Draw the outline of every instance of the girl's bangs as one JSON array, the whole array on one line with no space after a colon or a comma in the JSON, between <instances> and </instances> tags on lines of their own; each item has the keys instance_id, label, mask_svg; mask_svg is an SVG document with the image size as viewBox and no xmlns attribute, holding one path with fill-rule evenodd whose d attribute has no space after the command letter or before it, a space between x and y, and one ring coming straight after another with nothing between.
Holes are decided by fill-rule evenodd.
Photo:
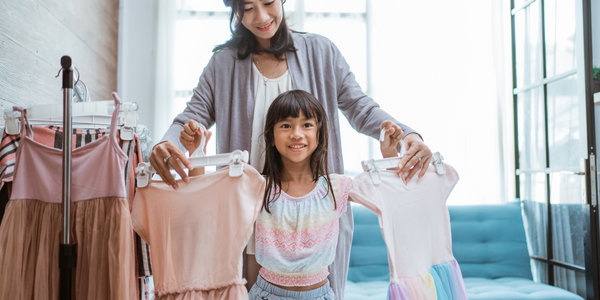
<instances>
[{"instance_id":1,"label":"girl's bangs","mask_svg":"<svg viewBox=\"0 0 600 300\"><path fill-rule=\"evenodd\" d=\"M285 98L290 98L288 99L280 99L284 101L278 101L272 109L275 113L275 117L276 123L291 117L292 118L298 118L301 110L308 119L314 119L320 122L320 117L318 113L318 109L311 106L310 100L304 95L298 94L287 94Z\"/></svg>"}]
</instances>

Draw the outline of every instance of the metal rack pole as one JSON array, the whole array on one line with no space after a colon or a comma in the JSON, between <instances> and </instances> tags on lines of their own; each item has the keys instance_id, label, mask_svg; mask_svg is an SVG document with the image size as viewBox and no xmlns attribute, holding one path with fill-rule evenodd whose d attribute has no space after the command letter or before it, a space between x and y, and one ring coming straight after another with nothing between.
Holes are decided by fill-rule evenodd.
<instances>
[{"instance_id":1,"label":"metal rack pole","mask_svg":"<svg viewBox=\"0 0 600 300\"><path fill-rule=\"evenodd\" d=\"M73 92L73 70L72 59L68 56L62 56L61 62L63 73L63 103L64 107L63 114L63 188L62 192L63 200L63 240L60 245L59 252L60 284L60 300L71 300L72 282L72 268L76 267L76 244L70 244L70 226L71 182L71 147L72 133L71 107Z\"/></svg>"}]
</instances>

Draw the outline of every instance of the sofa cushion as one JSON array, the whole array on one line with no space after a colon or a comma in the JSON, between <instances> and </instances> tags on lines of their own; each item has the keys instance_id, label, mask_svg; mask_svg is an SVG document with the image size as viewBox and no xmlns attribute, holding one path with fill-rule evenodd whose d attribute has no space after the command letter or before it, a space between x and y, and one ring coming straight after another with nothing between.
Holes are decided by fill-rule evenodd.
<instances>
[{"instance_id":1,"label":"sofa cushion","mask_svg":"<svg viewBox=\"0 0 600 300\"><path fill-rule=\"evenodd\" d=\"M453 246L453 253L461 268L463 277L479 277L493 279L503 277L517 277L532 279L530 261L522 218L520 202L515 202L502 205L487 205L448 206L450 215Z\"/></svg>"},{"instance_id":2,"label":"sofa cushion","mask_svg":"<svg viewBox=\"0 0 600 300\"><path fill-rule=\"evenodd\" d=\"M352 207L354 219L354 230L350 256L349 262L348 281L355 282L386 281L389 283L390 278L388 261L387 250L381 231L377 215L361 205L352 203Z\"/></svg>"},{"instance_id":3,"label":"sofa cushion","mask_svg":"<svg viewBox=\"0 0 600 300\"><path fill-rule=\"evenodd\" d=\"M481 299L490 300L504 300L508 299L515 300L528 300L533 299L556 300L583 300L583 298L575 294L569 292L563 289L548 285L534 282L528 279L512 277L507 277L495 279L471 277L473 278L463 278L467 289L469 300L477 300Z\"/></svg>"},{"instance_id":4,"label":"sofa cushion","mask_svg":"<svg viewBox=\"0 0 600 300\"><path fill-rule=\"evenodd\" d=\"M353 282L349 281L346 283L345 294L345 300L383 300L387 299L387 294L389 286L389 280L385 281L380 281L358 282Z\"/></svg>"}]
</instances>

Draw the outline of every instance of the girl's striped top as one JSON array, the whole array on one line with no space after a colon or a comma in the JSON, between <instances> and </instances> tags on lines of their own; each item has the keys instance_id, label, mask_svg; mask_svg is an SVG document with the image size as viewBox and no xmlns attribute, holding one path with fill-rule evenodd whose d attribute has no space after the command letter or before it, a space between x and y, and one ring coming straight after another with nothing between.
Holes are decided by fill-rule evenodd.
<instances>
[{"instance_id":1,"label":"girl's striped top","mask_svg":"<svg viewBox=\"0 0 600 300\"><path fill-rule=\"evenodd\" d=\"M338 220L340 216L346 209L349 189L352 181L348 176L332 174L330 178L334 193L336 206L334 208L333 195L328 190L327 182L324 177L320 178L315 188L309 194L299 197L292 197L281 191L279 198L269 204L270 214L264 209L260 212L256 222L256 260L261 266L260 275L266 280L274 284L284 286L308 286L323 281L328 275L328 267L334 260L338 238L339 226ZM275 191L280 188L275 187Z\"/></svg>"}]
</instances>

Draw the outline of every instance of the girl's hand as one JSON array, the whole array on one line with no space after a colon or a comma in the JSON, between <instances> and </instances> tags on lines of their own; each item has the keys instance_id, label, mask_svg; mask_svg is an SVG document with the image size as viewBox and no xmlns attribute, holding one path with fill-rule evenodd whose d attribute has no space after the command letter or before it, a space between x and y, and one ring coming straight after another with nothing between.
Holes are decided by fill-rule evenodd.
<instances>
[{"instance_id":1,"label":"girl's hand","mask_svg":"<svg viewBox=\"0 0 600 300\"><path fill-rule=\"evenodd\" d=\"M380 141L380 149L382 154L384 158L397 157L398 155L397 147L400 142L404 136L402 129L396 124L391 121L384 121L381 125L381 130L385 129L385 139L382 141Z\"/></svg>"},{"instance_id":2,"label":"girl's hand","mask_svg":"<svg viewBox=\"0 0 600 300\"><path fill-rule=\"evenodd\" d=\"M198 122L190 119L187 124L183 126L183 130L180 133L179 139L182 145L188 150L190 155L195 152L198 147L200 146L202 137L202 131ZM212 132L205 130L204 133L207 142L210 138L212 136ZM204 146L204 153L206 153L206 147L207 143L206 143Z\"/></svg>"}]
</instances>

